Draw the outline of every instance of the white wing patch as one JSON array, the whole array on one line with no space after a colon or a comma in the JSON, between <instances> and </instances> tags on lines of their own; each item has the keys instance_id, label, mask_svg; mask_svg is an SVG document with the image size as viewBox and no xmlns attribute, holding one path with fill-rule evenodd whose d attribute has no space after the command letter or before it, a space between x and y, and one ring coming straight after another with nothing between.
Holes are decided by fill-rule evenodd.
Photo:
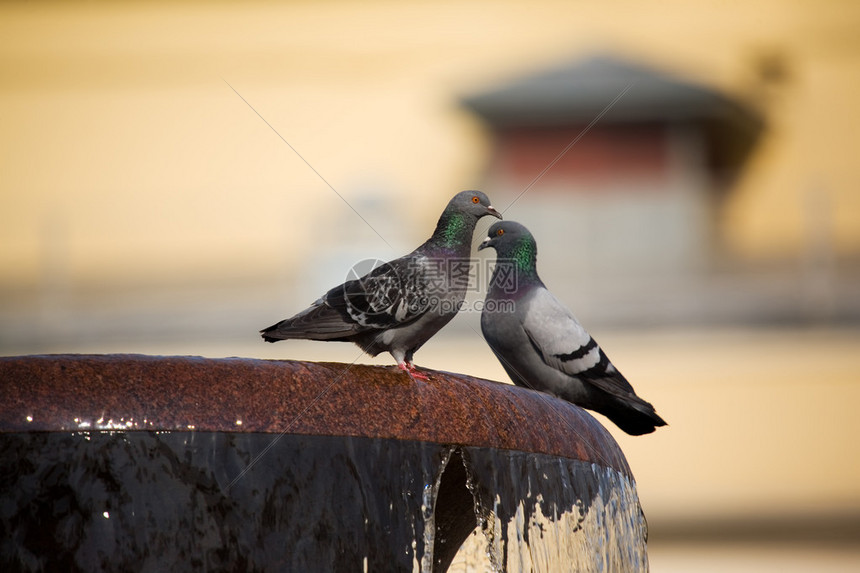
<instances>
[{"instance_id":1,"label":"white wing patch","mask_svg":"<svg viewBox=\"0 0 860 573\"><path fill-rule=\"evenodd\" d=\"M594 340L579 323L570 311L547 290L540 288L534 290L534 294L519 302L528 306L524 314L523 327L527 335L541 355L544 362L550 366L571 375L583 373L599 365L602 358L600 349Z\"/></svg>"},{"instance_id":2,"label":"white wing patch","mask_svg":"<svg viewBox=\"0 0 860 573\"><path fill-rule=\"evenodd\" d=\"M584 372L598 365L600 361L600 350L592 338L586 346L582 346L570 353L553 356L565 365L561 369L570 374L576 374Z\"/></svg>"}]
</instances>

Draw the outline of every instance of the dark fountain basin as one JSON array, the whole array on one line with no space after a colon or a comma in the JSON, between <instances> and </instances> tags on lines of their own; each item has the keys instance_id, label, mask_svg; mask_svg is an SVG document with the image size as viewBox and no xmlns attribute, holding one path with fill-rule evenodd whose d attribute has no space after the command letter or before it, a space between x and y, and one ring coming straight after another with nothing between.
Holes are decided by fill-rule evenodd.
<instances>
[{"instance_id":1,"label":"dark fountain basin","mask_svg":"<svg viewBox=\"0 0 860 573\"><path fill-rule=\"evenodd\" d=\"M577 406L529 390L460 375L430 371L430 381L415 381L393 368L331 363L127 355L55 355L0 358L0 571L446 571L465 540L478 528L488 562L496 571L647 571L646 530L631 472L617 443L595 419Z\"/></svg>"}]
</instances>

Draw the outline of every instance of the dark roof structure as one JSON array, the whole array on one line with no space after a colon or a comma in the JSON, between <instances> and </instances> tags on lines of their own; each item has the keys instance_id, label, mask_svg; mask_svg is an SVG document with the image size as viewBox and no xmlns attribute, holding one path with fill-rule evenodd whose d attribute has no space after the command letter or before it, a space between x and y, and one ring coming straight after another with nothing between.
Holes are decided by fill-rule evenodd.
<instances>
[{"instance_id":1,"label":"dark roof structure","mask_svg":"<svg viewBox=\"0 0 860 573\"><path fill-rule=\"evenodd\" d=\"M525 127L553 127L591 123L612 102L612 106L600 117L600 124L638 123L696 124L703 127L707 135L713 168L737 171L754 146L764 126L761 116L747 106L712 89L676 78L651 68L605 55L599 55L530 74L485 92L464 97L461 102L494 129Z\"/></svg>"}]
</instances>

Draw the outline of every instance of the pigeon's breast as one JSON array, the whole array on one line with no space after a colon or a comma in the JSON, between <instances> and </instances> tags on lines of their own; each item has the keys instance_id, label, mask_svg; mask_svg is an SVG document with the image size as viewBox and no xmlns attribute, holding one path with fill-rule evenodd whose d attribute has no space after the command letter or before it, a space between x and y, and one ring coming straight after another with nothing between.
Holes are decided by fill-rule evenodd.
<instances>
[{"instance_id":1,"label":"pigeon's breast","mask_svg":"<svg viewBox=\"0 0 860 573\"><path fill-rule=\"evenodd\" d=\"M418 319L408 324L388 329L378 336L378 343L387 350L398 348L405 350L416 350L434 335L451 320L456 313L442 314L429 311Z\"/></svg>"}]
</instances>

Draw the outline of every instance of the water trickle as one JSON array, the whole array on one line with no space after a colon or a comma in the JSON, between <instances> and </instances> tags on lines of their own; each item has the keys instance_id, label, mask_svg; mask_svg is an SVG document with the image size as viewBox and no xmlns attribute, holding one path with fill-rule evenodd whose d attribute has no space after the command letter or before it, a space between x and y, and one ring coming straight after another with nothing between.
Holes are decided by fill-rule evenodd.
<instances>
[{"instance_id":1,"label":"water trickle","mask_svg":"<svg viewBox=\"0 0 860 573\"><path fill-rule=\"evenodd\" d=\"M389 439L217 432L79 431L0 433L0 570L139 570L380 571L411 571L425 573L444 572L467 537L494 571L521 572L647 570L644 523L632 481L614 469L565 458L514 451ZM469 537L477 527L482 535Z\"/></svg>"},{"instance_id":2,"label":"water trickle","mask_svg":"<svg viewBox=\"0 0 860 573\"><path fill-rule=\"evenodd\" d=\"M463 552L475 551L475 545L482 550L493 571L536 573L573 570L585 572L620 571L648 571L646 543L647 528L633 483L619 471L587 462L531 453L467 447L463 449L463 462L467 469L467 486L475 501L474 509L483 544L472 539L471 548L464 547Z\"/></svg>"},{"instance_id":3,"label":"water trickle","mask_svg":"<svg viewBox=\"0 0 860 573\"><path fill-rule=\"evenodd\" d=\"M441 479L454 451L452 447L441 447L438 462L438 466L433 473L433 478L431 482L424 484L421 509L424 522L424 533L423 537L424 547L429 549L422 555L420 573L432 573L434 565L433 552L436 541L436 531L435 516L436 502L441 483Z\"/></svg>"}]
</instances>

